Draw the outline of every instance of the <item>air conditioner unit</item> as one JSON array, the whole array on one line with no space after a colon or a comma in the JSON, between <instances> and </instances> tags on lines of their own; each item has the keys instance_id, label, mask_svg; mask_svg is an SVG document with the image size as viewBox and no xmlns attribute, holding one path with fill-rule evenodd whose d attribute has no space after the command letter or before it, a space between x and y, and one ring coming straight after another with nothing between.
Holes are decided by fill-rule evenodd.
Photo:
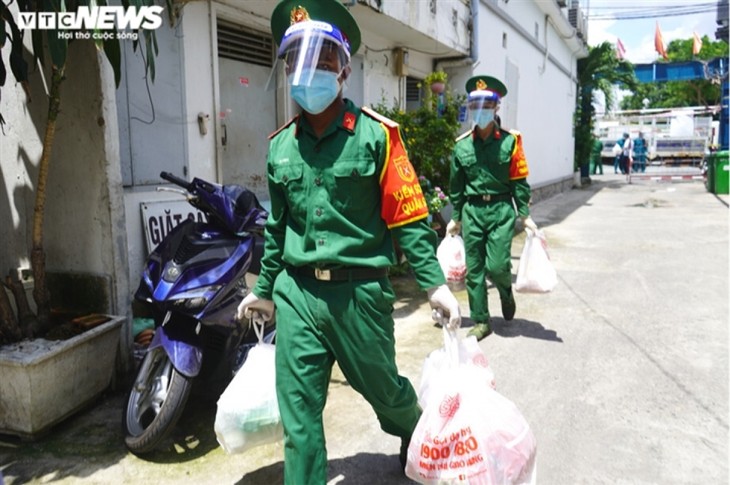
<instances>
[{"instance_id":1,"label":"air conditioner unit","mask_svg":"<svg viewBox=\"0 0 730 485\"><path fill-rule=\"evenodd\" d=\"M574 27L578 32L582 34L586 32L585 25L585 16L580 8L570 8L568 12L568 18L570 25Z\"/></svg>"}]
</instances>

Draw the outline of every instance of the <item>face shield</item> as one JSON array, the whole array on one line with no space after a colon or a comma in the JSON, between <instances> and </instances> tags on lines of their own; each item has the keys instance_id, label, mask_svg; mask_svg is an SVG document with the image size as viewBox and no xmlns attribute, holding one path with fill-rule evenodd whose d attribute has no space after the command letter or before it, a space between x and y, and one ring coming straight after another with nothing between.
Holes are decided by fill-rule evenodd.
<instances>
[{"instance_id":1,"label":"face shield","mask_svg":"<svg viewBox=\"0 0 730 485\"><path fill-rule=\"evenodd\" d=\"M488 90L479 90L469 93L467 103L471 118L482 130L493 120L496 110L499 105L499 96L496 92Z\"/></svg>"},{"instance_id":2,"label":"face shield","mask_svg":"<svg viewBox=\"0 0 730 485\"><path fill-rule=\"evenodd\" d=\"M278 49L278 59L283 63L290 86L310 86L316 69L336 73L338 76L349 63L350 59L348 41L339 29L324 22L310 20L293 24L287 30Z\"/></svg>"}]
</instances>

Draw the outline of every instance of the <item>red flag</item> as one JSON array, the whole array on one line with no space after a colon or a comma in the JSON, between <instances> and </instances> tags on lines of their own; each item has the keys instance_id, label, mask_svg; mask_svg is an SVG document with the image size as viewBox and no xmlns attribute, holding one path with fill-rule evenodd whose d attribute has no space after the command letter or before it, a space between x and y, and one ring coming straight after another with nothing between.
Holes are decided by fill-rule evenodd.
<instances>
[{"instance_id":1,"label":"red flag","mask_svg":"<svg viewBox=\"0 0 730 485\"><path fill-rule=\"evenodd\" d=\"M626 51L624 46L620 39L617 38L616 47L616 55L618 59L624 59Z\"/></svg>"},{"instance_id":2,"label":"red flag","mask_svg":"<svg viewBox=\"0 0 730 485\"><path fill-rule=\"evenodd\" d=\"M699 53L702 47L702 41L701 39L696 32L693 32L693 43L692 52L693 56L697 56Z\"/></svg>"},{"instance_id":3,"label":"red flag","mask_svg":"<svg viewBox=\"0 0 730 485\"><path fill-rule=\"evenodd\" d=\"M655 37L655 46L656 52L660 54L664 59L668 59L668 57L665 49L661 31L657 20L656 24Z\"/></svg>"}]
</instances>

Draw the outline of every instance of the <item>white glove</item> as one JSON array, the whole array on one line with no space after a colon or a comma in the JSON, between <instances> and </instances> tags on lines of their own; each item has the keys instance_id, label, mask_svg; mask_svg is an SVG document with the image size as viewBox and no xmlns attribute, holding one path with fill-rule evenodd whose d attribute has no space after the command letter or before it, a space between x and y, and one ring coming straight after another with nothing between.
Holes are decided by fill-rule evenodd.
<instances>
[{"instance_id":1,"label":"white glove","mask_svg":"<svg viewBox=\"0 0 730 485\"><path fill-rule=\"evenodd\" d=\"M528 228L535 233L539 232L538 231L538 228L536 224L529 215L528 217L522 218L523 227Z\"/></svg>"},{"instance_id":2,"label":"white glove","mask_svg":"<svg viewBox=\"0 0 730 485\"><path fill-rule=\"evenodd\" d=\"M461 223L460 221L456 221L452 219L447 225L446 230L447 234L452 235L457 235L460 233L461 229Z\"/></svg>"},{"instance_id":3,"label":"white glove","mask_svg":"<svg viewBox=\"0 0 730 485\"><path fill-rule=\"evenodd\" d=\"M435 320L439 321L444 319L444 315L448 317L448 321L446 325L449 330L455 330L459 328L461 324L460 306L458 302L446 284L434 287L427 290L430 305L433 310L432 315Z\"/></svg>"},{"instance_id":4,"label":"white glove","mask_svg":"<svg viewBox=\"0 0 730 485\"><path fill-rule=\"evenodd\" d=\"M270 300L261 299L252 292L249 292L239 305L236 314L236 320L241 321L245 318L252 318L257 321L271 321L275 311L274 302Z\"/></svg>"}]
</instances>

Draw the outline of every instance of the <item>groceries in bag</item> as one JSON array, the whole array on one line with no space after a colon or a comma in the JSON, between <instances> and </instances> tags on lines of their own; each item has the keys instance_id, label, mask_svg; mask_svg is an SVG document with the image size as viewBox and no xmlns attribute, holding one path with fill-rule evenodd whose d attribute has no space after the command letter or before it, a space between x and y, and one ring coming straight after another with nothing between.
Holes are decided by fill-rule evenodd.
<instances>
[{"instance_id":1,"label":"groceries in bag","mask_svg":"<svg viewBox=\"0 0 730 485\"><path fill-rule=\"evenodd\" d=\"M445 337L445 352L447 359L437 358L443 361L441 370L424 375L419 396L426 398L423 413L411 438L405 472L409 478L426 485L449 484L487 485L498 484L534 484L536 479L536 440L528 423L512 401L498 393L487 381L489 377L488 368L463 362L458 358L459 344L453 331L453 336ZM429 389L424 394L424 385Z\"/></svg>"},{"instance_id":2,"label":"groceries in bag","mask_svg":"<svg viewBox=\"0 0 730 485\"><path fill-rule=\"evenodd\" d=\"M437 258L449 286L459 286L464 284L467 271L465 259L465 248L463 240L459 235L447 235L439 245L437 249Z\"/></svg>"},{"instance_id":3,"label":"groceries in bag","mask_svg":"<svg viewBox=\"0 0 730 485\"><path fill-rule=\"evenodd\" d=\"M550 259L547 249L547 240L543 231L539 230L536 232L526 228L527 235L520 259L515 285L515 291L523 293L546 293L552 291L558 283L557 275L554 267Z\"/></svg>"},{"instance_id":4,"label":"groceries in bag","mask_svg":"<svg viewBox=\"0 0 730 485\"><path fill-rule=\"evenodd\" d=\"M259 343L250 349L245 362L218 400L214 428L217 440L228 454L243 452L254 447L283 440L283 432L277 400L275 382L275 345L263 342L263 322L259 333L258 323L252 322L256 327Z\"/></svg>"}]
</instances>

